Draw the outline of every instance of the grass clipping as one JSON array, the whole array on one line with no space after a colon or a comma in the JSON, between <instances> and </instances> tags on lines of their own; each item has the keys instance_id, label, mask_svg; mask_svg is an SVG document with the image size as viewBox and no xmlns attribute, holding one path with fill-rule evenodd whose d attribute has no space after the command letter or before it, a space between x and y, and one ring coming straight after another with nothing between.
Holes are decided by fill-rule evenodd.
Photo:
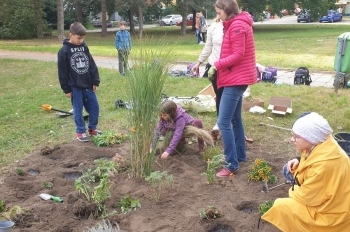
<instances>
[{"instance_id":1,"label":"grass clipping","mask_svg":"<svg viewBox=\"0 0 350 232\"><path fill-rule=\"evenodd\" d=\"M131 151L131 168L133 177L143 177L147 176L152 172L152 168L154 157L154 152L150 153L150 147L153 136L153 132L159 117L159 107L164 86L166 80L170 69L170 50L155 51L151 48L147 48L142 50L133 57L133 67L127 74L127 90L129 94L129 98L132 103L132 108L128 111L129 115L129 128L133 128L130 138Z\"/></svg>"}]
</instances>

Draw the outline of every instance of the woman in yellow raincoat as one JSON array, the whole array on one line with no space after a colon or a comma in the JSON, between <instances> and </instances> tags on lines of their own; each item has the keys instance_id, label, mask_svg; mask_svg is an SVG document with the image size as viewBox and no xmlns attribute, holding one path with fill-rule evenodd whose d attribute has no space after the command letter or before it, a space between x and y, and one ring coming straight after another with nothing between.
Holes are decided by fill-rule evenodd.
<instances>
[{"instance_id":1,"label":"woman in yellow raincoat","mask_svg":"<svg viewBox=\"0 0 350 232\"><path fill-rule=\"evenodd\" d=\"M301 151L301 158L291 160L287 163L286 167L293 176L293 186L289 190L289 198L284 198L276 199L273 206L261 217L283 231L288 232L346 232L350 231L350 161L348 156L341 148L332 136L332 130L327 121L320 115L314 112L312 112L299 118L294 124L292 128L292 141L297 149Z\"/></svg>"}]
</instances>

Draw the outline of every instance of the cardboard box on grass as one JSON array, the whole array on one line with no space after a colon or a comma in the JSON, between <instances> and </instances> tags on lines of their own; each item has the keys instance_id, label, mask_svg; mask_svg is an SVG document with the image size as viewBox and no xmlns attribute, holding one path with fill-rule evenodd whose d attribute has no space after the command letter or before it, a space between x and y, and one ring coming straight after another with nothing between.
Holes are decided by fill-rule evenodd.
<instances>
[{"instance_id":1,"label":"cardboard box on grass","mask_svg":"<svg viewBox=\"0 0 350 232\"><path fill-rule=\"evenodd\" d=\"M208 95L212 96L216 101L216 95L214 91L213 87L210 83L210 85L206 86L204 89L199 92L199 95Z\"/></svg>"},{"instance_id":2,"label":"cardboard box on grass","mask_svg":"<svg viewBox=\"0 0 350 232\"><path fill-rule=\"evenodd\" d=\"M242 109L245 111L249 111L250 109L251 108L255 106L259 106L263 108L264 108L264 101L262 99L256 98L255 99L249 98L243 98Z\"/></svg>"},{"instance_id":3,"label":"cardboard box on grass","mask_svg":"<svg viewBox=\"0 0 350 232\"><path fill-rule=\"evenodd\" d=\"M271 97L271 100L270 98L268 109L272 111L272 113L281 115L285 115L287 113L292 113L292 100L291 98L283 97Z\"/></svg>"}]
</instances>

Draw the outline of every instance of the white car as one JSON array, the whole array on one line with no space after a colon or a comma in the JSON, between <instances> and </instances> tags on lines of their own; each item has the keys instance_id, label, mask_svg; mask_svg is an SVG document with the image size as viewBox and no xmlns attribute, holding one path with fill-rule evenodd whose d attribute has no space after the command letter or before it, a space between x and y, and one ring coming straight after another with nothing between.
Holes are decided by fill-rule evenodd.
<instances>
[{"instance_id":1,"label":"white car","mask_svg":"<svg viewBox=\"0 0 350 232\"><path fill-rule=\"evenodd\" d=\"M161 20L161 23L164 25L175 25L179 22L182 22L182 16L177 14L170 14L172 15L168 15L164 16Z\"/></svg>"}]
</instances>

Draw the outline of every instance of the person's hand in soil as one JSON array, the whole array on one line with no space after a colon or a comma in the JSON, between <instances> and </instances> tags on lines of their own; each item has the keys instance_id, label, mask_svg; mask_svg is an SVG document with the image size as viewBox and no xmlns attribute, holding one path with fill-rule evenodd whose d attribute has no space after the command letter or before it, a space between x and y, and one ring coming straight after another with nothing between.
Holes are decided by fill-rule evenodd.
<instances>
[{"instance_id":1,"label":"person's hand in soil","mask_svg":"<svg viewBox=\"0 0 350 232\"><path fill-rule=\"evenodd\" d=\"M168 158L169 154L168 152L163 152L161 156L161 159L165 159Z\"/></svg>"},{"instance_id":2,"label":"person's hand in soil","mask_svg":"<svg viewBox=\"0 0 350 232\"><path fill-rule=\"evenodd\" d=\"M287 165L288 171L292 173L292 169L293 170L298 167L299 163L299 160L297 159L293 159L289 161L288 161Z\"/></svg>"}]
</instances>

